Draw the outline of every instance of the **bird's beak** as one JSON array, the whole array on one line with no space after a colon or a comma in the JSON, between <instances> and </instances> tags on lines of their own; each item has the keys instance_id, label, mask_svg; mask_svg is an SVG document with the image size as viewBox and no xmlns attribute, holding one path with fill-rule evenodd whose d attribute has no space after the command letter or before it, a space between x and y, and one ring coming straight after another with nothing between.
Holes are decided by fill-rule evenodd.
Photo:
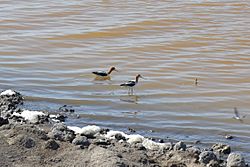
<instances>
[{"instance_id":1,"label":"bird's beak","mask_svg":"<svg viewBox=\"0 0 250 167\"><path fill-rule=\"evenodd\" d=\"M114 71L119 72L117 69L114 69Z\"/></svg>"},{"instance_id":2,"label":"bird's beak","mask_svg":"<svg viewBox=\"0 0 250 167\"><path fill-rule=\"evenodd\" d=\"M140 78L145 79L147 78L141 76Z\"/></svg>"}]
</instances>

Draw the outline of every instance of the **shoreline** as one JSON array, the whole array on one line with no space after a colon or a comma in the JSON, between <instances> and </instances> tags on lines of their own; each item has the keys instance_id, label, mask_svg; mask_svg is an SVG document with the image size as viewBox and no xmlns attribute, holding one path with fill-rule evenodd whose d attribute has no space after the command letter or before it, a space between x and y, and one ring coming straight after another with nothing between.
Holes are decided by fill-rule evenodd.
<instances>
[{"instance_id":1,"label":"shoreline","mask_svg":"<svg viewBox=\"0 0 250 167\"><path fill-rule=\"evenodd\" d=\"M218 143L214 144L211 148L200 148L194 145L186 144L181 141L174 143L161 141L156 142L138 134L126 134L123 132L106 129L96 126L77 127L67 126L62 123L63 119L63 115L57 115L41 112L43 111L31 111L20 108L24 102L23 96L18 92L10 90L6 90L0 94L0 109L1 113L0 122L0 155L1 157L0 166L160 166L181 167L185 166L190 167L201 167L205 166L216 167L227 167L244 167L248 166L245 162L243 157L238 153L234 153L231 149L229 145Z\"/></svg>"}]
</instances>

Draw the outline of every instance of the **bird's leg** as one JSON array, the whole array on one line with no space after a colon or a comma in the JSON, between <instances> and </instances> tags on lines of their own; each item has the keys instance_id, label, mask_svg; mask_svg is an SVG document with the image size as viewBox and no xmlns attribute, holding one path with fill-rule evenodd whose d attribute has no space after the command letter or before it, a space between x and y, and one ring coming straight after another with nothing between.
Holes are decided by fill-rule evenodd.
<instances>
[{"instance_id":1,"label":"bird's leg","mask_svg":"<svg viewBox=\"0 0 250 167\"><path fill-rule=\"evenodd\" d=\"M130 91L130 95L134 94L133 93L133 91L132 87L129 87Z\"/></svg>"},{"instance_id":2,"label":"bird's leg","mask_svg":"<svg viewBox=\"0 0 250 167\"><path fill-rule=\"evenodd\" d=\"M131 93L133 96L133 86L131 89Z\"/></svg>"}]
</instances>

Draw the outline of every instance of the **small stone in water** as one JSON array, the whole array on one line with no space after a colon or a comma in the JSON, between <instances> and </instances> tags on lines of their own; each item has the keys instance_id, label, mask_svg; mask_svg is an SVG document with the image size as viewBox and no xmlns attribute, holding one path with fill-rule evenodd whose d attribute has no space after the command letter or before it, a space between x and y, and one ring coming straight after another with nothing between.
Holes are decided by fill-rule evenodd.
<instances>
[{"instance_id":1,"label":"small stone in water","mask_svg":"<svg viewBox=\"0 0 250 167\"><path fill-rule=\"evenodd\" d=\"M58 111L63 112L71 112L72 113L76 111L73 109L72 110L72 106L64 105L58 109L60 110Z\"/></svg>"},{"instance_id":2,"label":"small stone in water","mask_svg":"<svg viewBox=\"0 0 250 167\"><path fill-rule=\"evenodd\" d=\"M202 142L199 140L197 140L193 143L196 144L200 144Z\"/></svg>"},{"instance_id":3,"label":"small stone in water","mask_svg":"<svg viewBox=\"0 0 250 167\"><path fill-rule=\"evenodd\" d=\"M225 138L230 140L233 139L233 136L229 135L226 135Z\"/></svg>"}]
</instances>

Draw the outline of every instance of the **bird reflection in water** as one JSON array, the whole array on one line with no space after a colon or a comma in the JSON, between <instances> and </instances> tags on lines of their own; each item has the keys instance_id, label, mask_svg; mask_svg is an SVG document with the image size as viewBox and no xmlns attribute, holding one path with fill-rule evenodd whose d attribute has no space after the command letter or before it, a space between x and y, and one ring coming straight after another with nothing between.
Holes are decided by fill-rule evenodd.
<instances>
[{"instance_id":1,"label":"bird reflection in water","mask_svg":"<svg viewBox=\"0 0 250 167\"><path fill-rule=\"evenodd\" d=\"M110 76L96 76L94 79L94 81L104 81L109 80L107 81L111 80L111 77Z\"/></svg>"},{"instance_id":2,"label":"bird reflection in water","mask_svg":"<svg viewBox=\"0 0 250 167\"><path fill-rule=\"evenodd\" d=\"M132 116L136 117L141 111L139 109L138 111L134 111L122 112L124 115L128 116Z\"/></svg>"},{"instance_id":3,"label":"bird reflection in water","mask_svg":"<svg viewBox=\"0 0 250 167\"><path fill-rule=\"evenodd\" d=\"M132 103L136 103L137 105L137 101L138 102L140 97L136 95L128 95L130 96L126 96L120 97L120 100L125 102Z\"/></svg>"},{"instance_id":4,"label":"bird reflection in water","mask_svg":"<svg viewBox=\"0 0 250 167\"><path fill-rule=\"evenodd\" d=\"M235 116L233 116L233 118L241 122L242 123L243 123L243 119L247 116L246 115L240 116L240 115L237 108L235 106L234 108L234 112Z\"/></svg>"}]
</instances>

